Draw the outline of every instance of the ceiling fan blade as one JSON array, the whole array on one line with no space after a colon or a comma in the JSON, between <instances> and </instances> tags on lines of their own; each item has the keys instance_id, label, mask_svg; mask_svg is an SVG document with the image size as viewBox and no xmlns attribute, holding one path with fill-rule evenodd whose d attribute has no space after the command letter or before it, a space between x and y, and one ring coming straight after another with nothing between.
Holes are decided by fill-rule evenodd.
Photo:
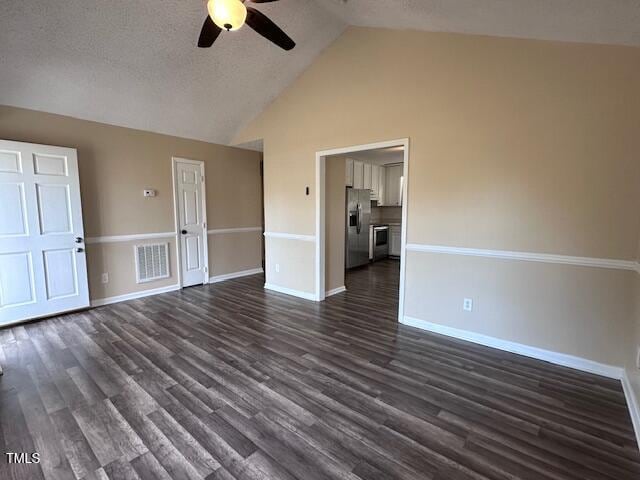
<instances>
[{"instance_id":1,"label":"ceiling fan blade","mask_svg":"<svg viewBox=\"0 0 640 480\"><path fill-rule=\"evenodd\" d=\"M295 42L271 20L259 11L251 7L247 7L247 14L246 23L258 33L285 50L291 50L296 46Z\"/></svg>"},{"instance_id":2,"label":"ceiling fan blade","mask_svg":"<svg viewBox=\"0 0 640 480\"><path fill-rule=\"evenodd\" d=\"M200 36L198 40L198 47L203 48L207 48L211 47L221 32L222 31L213 21L209 15L207 15L201 31Z\"/></svg>"}]
</instances>

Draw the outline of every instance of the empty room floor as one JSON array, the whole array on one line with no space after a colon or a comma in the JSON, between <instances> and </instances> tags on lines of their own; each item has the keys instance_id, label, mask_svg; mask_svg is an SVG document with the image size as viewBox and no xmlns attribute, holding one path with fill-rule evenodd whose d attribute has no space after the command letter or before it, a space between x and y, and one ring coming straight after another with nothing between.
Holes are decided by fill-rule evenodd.
<instances>
[{"instance_id":1,"label":"empty room floor","mask_svg":"<svg viewBox=\"0 0 640 480\"><path fill-rule=\"evenodd\" d=\"M263 290L262 275L107 306L0 331L0 360L6 372L0 379L0 442L5 452L39 452L41 464L1 465L0 478L39 479L107 478L192 479L393 479L631 479L640 476L640 458L619 382L406 327L396 323L398 263L382 262L347 275L348 291L319 304Z\"/></svg>"}]
</instances>

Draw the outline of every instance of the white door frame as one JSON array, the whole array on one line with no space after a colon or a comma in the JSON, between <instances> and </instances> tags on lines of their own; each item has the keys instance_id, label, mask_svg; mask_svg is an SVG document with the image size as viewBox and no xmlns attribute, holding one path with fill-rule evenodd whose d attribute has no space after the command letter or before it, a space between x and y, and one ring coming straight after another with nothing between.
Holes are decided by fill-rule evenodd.
<instances>
[{"instance_id":1,"label":"white door frame","mask_svg":"<svg viewBox=\"0 0 640 480\"><path fill-rule=\"evenodd\" d=\"M208 239L206 203L206 190L205 167L204 161L194 160L178 157L172 157L172 177L174 205L174 221L177 257L176 260L176 265L178 276L178 286L183 289L182 266L182 251L180 237L178 193L177 174L177 163L186 163L200 166L202 178L202 194L201 196L203 221L203 247L204 261L206 269L203 284L209 283L209 278Z\"/></svg>"},{"instance_id":2,"label":"white door frame","mask_svg":"<svg viewBox=\"0 0 640 480\"><path fill-rule=\"evenodd\" d=\"M320 151L316 152L316 242L315 265L315 301L323 301L325 297L325 208L326 200L325 195L326 185L325 176L327 156L338 155L375 149L395 147L403 147L404 153L403 173L404 177L402 196L402 215L400 277L398 320L401 321L404 315L405 288L406 274L406 251L407 231L409 160L409 138L400 139Z\"/></svg>"}]
</instances>

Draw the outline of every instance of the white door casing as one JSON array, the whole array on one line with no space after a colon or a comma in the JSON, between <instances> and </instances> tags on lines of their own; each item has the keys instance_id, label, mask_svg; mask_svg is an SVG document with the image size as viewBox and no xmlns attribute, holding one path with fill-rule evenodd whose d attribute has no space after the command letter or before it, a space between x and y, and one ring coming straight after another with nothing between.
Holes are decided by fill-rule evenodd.
<instances>
[{"instance_id":1,"label":"white door casing","mask_svg":"<svg viewBox=\"0 0 640 480\"><path fill-rule=\"evenodd\" d=\"M174 182L174 203L177 234L178 257L181 287L186 287L201 284L208 282L208 265L205 189L204 184L204 162L174 158L173 162Z\"/></svg>"},{"instance_id":2,"label":"white door casing","mask_svg":"<svg viewBox=\"0 0 640 480\"><path fill-rule=\"evenodd\" d=\"M402 177L405 181L399 181L400 193L400 205L402 205L402 216L400 246L400 276L398 314L398 321L402 321L404 317L404 306L406 275L406 253L408 221L408 184L410 149L409 137L396 140L379 142L370 144L339 148L316 152L316 199L315 276L315 301L322 301L326 298L325 285L325 233L325 189L326 157L336 155L344 155L355 152L394 147L402 147L404 152ZM384 185L387 175L386 168L382 168L380 176L382 182L381 189L386 197ZM354 163L354 189L355 185L355 161Z\"/></svg>"},{"instance_id":3,"label":"white door casing","mask_svg":"<svg viewBox=\"0 0 640 480\"><path fill-rule=\"evenodd\" d=\"M75 149L0 140L0 326L90 306L89 295L77 156Z\"/></svg>"}]
</instances>

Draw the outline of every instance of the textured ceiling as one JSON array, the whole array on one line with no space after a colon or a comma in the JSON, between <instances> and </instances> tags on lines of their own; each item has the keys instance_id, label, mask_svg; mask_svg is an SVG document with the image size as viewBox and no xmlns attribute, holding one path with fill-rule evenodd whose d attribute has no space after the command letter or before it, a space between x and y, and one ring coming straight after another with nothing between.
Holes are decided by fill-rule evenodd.
<instances>
[{"instance_id":1,"label":"textured ceiling","mask_svg":"<svg viewBox=\"0 0 640 480\"><path fill-rule=\"evenodd\" d=\"M281 50L250 29L244 28L237 32L223 33L211 49L197 49L196 42L207 11L203 0L0 0L0 104L29 108L112 124L226 144L236 131L260 112L313 61L317 54L341 34L346 26L312 0L285 0L256 6L284 29L299 44L291 53Z\"/></svg>"},{"instance_id":2,"label":"textured ceiling","mask_svg":"<svg viewBox=\"0 0 640 480\"><path fill-rule=\"evenodd\" d=\"M640 46L640 0L318 0L347 23L352 25L391 28L401 28L552 40Z\"/></svg>"},{"instance_id":3,"label":"textured ceiling","mask_svg":"<svg viewBox=\"0 0 640 480\"><path fill-rule=\"evenodd\" d=\"M258 114L294 80L344 29L347 24L393 28L407 28L544 39L632 45L640 46L640 0L347 0L282 0L257 6L287 31L299 44L291 53L280 50L248 28L223 35L210 50L196 49L195 44L206 12L204 0L0 0L0 103L129 127L226 144L237 131Z\"/></svg>"}]
</instances>

